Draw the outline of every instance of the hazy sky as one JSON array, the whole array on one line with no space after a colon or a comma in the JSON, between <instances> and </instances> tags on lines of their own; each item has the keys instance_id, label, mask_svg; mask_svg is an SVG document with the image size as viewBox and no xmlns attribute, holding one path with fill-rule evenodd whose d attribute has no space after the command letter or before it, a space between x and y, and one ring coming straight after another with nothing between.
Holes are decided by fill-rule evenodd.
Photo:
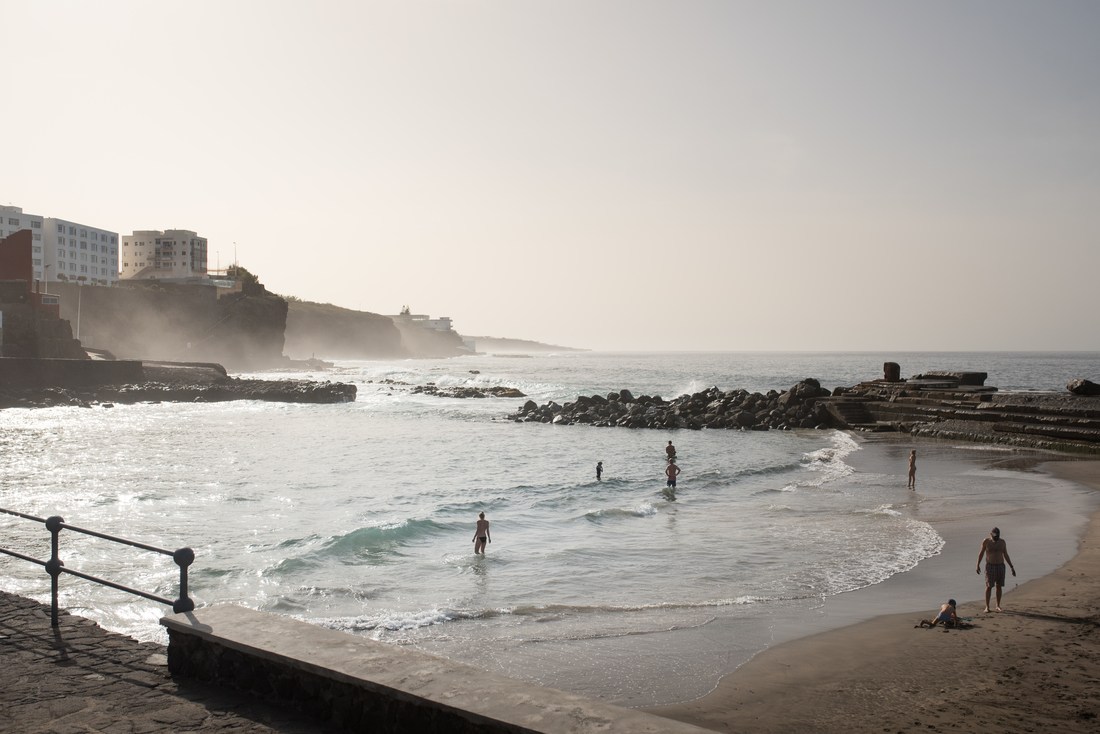
<instances>
[{"instance_id":1,"label":"hazy sky","mask_svg":"<svg viewBox=\"0 0 1100 734\"><path fill-rule=\"evenodd\" d=\"M379 313L413 312L450 316L463 334L515 337L593 349L745 350L1100 350L1100 2L989 0L743 2L554 0L108 1L1 0L0 203L112 230L184 228L209 238L211 268L238 260L275 293Z\"/></svg>"}]
</instances>

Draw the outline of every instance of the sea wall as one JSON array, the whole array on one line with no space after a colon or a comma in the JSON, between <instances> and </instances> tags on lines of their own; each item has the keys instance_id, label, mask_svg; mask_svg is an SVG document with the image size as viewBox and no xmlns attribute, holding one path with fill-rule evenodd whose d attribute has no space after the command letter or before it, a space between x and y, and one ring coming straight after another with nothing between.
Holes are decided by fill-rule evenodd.
<instances>
[{"instance_id":1,"label":"sea wall","mask_svg":"<svg viewBox=\"0 0 1100 734\"><path fill-rule=\"evenodd\" d=\"M286 617L230 605L220 605L168 616L160 620L169 633L168 666L173 676L209 681L299 709L342 730L359 732L431 734L704 734L705 729L512 679L424 653L325 628Z\"/></svg>"},{"instance_id":2,"label":"sea wall","mask_svg":"<svg viewBox=\"0 0 1100 734\"><path fill-rule=\"evenodd\" d=\"M143 381L144 377L141 362L128 360L108 361L64 359L0 358L0 387L6 388L43 387L91 387Z\"/></svg>"}]
</instances>

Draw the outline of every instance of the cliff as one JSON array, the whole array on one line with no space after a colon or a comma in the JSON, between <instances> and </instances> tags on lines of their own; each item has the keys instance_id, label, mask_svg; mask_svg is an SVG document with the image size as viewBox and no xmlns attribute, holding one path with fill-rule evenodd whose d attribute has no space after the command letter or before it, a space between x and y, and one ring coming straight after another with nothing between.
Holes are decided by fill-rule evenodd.
<instances>
[{"instance_id":1,"label":"cliff","mask_svg":"<svg viewBox=\"0 0 1100 734\"><path fill-rule=\"evenodd\" d=\"M116 287L82 286L69 283L50 283L50 292L61 295L61 316L73 325L76 336L84 346L108 351L120 359L130 359L221 363L235 371L265 369L286 361L283 352L288 303L280 297L269 293L258 283L247 284L243 291L218 297L218 291L213 286L124 281Z\"/></svg>"},{"instance_id":2,"label":"cliff","mask_svg":"<svg viewBox=\"0 0 1100 734\"><path fill-rule=\"evenodd\" d=\"M462 337L454 331L442 331L424 326L417 322L397 319L378 314L347 309L332 305L290 299L286 331L286 355L294 359L306 359L312 357L326 359L444 358L469 354L470 350L464 346Z\"/></svg>"},{"instance_id":3,"label":"cliff","mask_svg":"<svg viewBox=\"0 0 1100 734\"><path fill-rule=\"evenodd\" d=\"M364 359L397 358L411 356L402 339L402 335L389 317L322 304L291 299L287 316L285 338L285 353L291 359L307 359L313 357L328 359Z\"/></svg>"}]
</instances>

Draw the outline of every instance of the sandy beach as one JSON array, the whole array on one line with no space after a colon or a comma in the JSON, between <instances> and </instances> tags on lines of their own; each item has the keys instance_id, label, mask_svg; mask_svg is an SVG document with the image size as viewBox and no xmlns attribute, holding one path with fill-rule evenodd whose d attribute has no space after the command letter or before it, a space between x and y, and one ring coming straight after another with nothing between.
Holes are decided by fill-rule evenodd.
<instances>
[{"instance_id":1,"label":"sandy beach","mask_svg":"<svg viewBox=\"0 0 1100 734\"><path fill-rule=\"evenodd\" d=\"M1076 555L1042 578L1008 579L1001 613L983 613L984 577L974 574L979 543L993 524L1014 528L1008 549L1021 575L1041 549L1041 539L1013 543L1031 535L1036 514L1020 515L1014 507L1000 507L965 518L937 518L932 521L947 541L944 553L877 588L841 596L825 616L848 615L856 620L890 594L929 599L911 612L886 614L772 646L723 679L712 693L688 703L646 709L653 713L724 732L929 732L1041 731L1094 732L1100 729L1100 556L1100 511L1086 522ZM1100 491L1100 461L1050 455L1047 460L1002 458L1007 468ZM947 593L959 599L959 615L971 624L961 630L913 629L920 618L932 616ZM1051 528L1040 525L1035 534L1050 534Z\"/></svg>"}]
</instances>

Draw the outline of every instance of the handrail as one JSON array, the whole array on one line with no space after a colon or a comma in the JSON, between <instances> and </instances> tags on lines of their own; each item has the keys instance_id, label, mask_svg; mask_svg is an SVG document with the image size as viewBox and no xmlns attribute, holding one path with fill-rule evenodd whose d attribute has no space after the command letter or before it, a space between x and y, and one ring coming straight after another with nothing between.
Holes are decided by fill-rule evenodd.
<instances>
[{"instance_id":1,"label":"handrail","mask_svg":"<svg viewBox=\"0 0 1100 734\"><path fill-rule=\"evenodd\" d=\"M185 547L172 551L68 524L59 516L52 516L45 519L12 510L0 508L0 512L44 524L51 534L51 559L45 561L8 549L0 548L0 553L44 566L51 579L51 626L58 627L58 578L62 572L106 586L171 606L175 613L192 611L196 606L188 595L188 581L187 570L196 557L191 548ZM85 573L65 568L59 556L59 537L61 529L66 529L118 543L149 551L171 556L180 569L180 585L179 598L174 601Z\"/></svg>"}]
</instances>

